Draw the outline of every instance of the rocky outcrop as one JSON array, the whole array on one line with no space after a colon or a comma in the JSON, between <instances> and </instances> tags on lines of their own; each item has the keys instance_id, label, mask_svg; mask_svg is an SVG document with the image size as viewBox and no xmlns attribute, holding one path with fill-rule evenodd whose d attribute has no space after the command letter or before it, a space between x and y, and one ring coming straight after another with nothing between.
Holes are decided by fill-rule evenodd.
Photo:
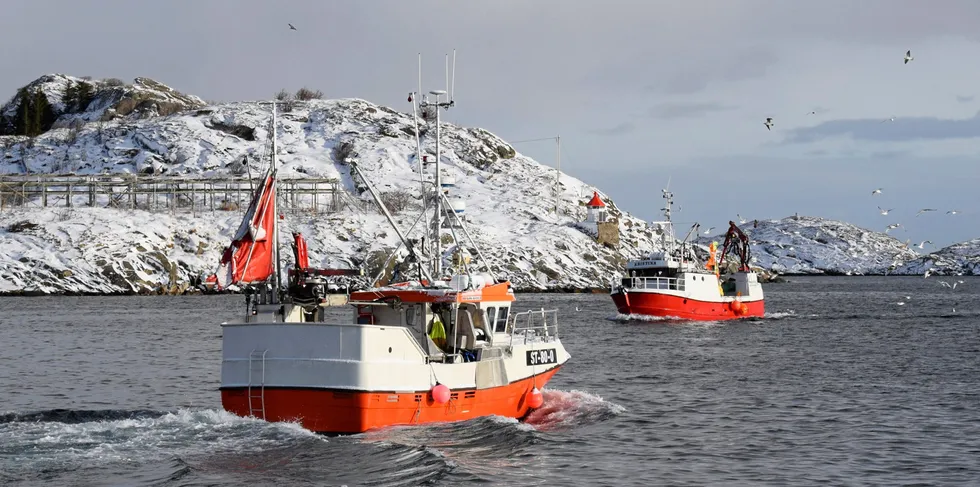
<instances>
[{"instance_id":1,"label":"rocky outcrop","mask_svg":"<svg viewBox=\"0 0 980 487\"><path fill-rule=\"evenodd\" d=\"M940 275L980 275L980 238L955 244L899 265L892 270L891 274L908 275L921 275L928 271L933 274Z\"/></svg>"}]
</instances>

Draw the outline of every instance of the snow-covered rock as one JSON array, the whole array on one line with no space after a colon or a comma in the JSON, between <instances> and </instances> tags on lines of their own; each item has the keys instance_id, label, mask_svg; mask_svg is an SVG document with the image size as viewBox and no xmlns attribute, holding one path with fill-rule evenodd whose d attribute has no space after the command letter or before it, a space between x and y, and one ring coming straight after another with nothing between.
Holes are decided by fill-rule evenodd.
<instances>
[{"instance_id":1,"label":"snow-covered rock","mask_svg":"<svg viewBox=\"0 0 980 487\"><path fill-rule=\"evenodd\" d=\"M936 251L927 255L909 261L899 266L891 272L894 274L915 275L923 274L928 270L937 275L980 275L980 238L955 244Z\"/></svg>"},{"instance_id":2,"label":"snow-covered rock","mask_svg":"<svg viewBox=\"0 0 980 487\"><path fill-rule=\"evenodd\" d=\"M655 247L653 230L643 221L620 210L602 191L566 174L561 179L561 214L554 214L554 170L516 152L509 144L484 129L458 127L444 122L442 130L442 166L457 178L453 194L466 199L468 228L498 274L509 278L518 289L605 287L625 265L625 261ZM73 208L29 208L0 212L0 291L73 292L144 292L175 286L214 270L222 248L227 245L241 218L238 211L176 215L77 205ZM31 173L125 174L220 177L244 175L243 156L250 155L252 175L264 169L271 109L257 103L241 102L195 108L174 115L132 119L120 118L82 125L73 144L65 141L58 128L41 134L30 145L17 138L5 137L0 173L23 174L25 165ZM299 177L337 178L350 199L368 199L363 182L352 177L348 161L355 161L380 193L405 195L414 202L420 198L413 119L410 115L359 99L296 101L291 112L280 114L278 132L280 175L283 179ZM286 218L283 233L299 229L308 239L312 265L330 266L343 265L364 266L370 274L380 266L377 256L396 247L398 239L379 212L356 205L334 213ZM587 216L584 203L598 190L621 229L619 249L597 244L595 238L575 226ZM423 151L434 155L435 123L423 124ZM416 205L397 215L404 231L412 224L418 213Z\"/></svg>"},{"instance_id":3,"label":"snow-covered rock","mask_svg":"<svg viewBox=\"0 0 980 487\"><path fill-rule=\"evenodd\" d=\"M759 220L756 226L754 221L739 225L750 239L750 248L753 258L752 265L784 274L843 274L850 275L873 274L884 274L918 255L908 248L907 244L887 234L864 229L848 223L809 216L792 216L778 220ZM720 246L724 240L724 234L710 238L700 238L699 243L706 244L715 240Z\"/></svg>"},{"instance_id":4,"label":"snow-covered rock","mask_svg":"<svg viewBox=\"0 0 980 487\"><path fill-rule=\"evenodd\" d=\"M16 95L0 109L0 135L14 135L13 128L18 109L24 101L24 95L42 94L54 117L52 126L67 128L76 120L80 122L91 122L116 118L135 119L175 113L204 106L205 102L198 97L181 93L163 84L148 78L137 78L129 85L117 79L95 80L59 74L50 74L41 77L20 89Z\"/></svg>"},{"instance_id":5,"label":"snow-covered rock","mask_svg":"<svg viewBox=\"0 0 980 487\"><path fill-rule=\"evenodd\" d=\"M131 86L114 82L94 82L62 75L47 75L30 86L43 91L59 118L53 128L33 138L0 135L0 174L142 174L204 177L257 176L268 162L270 107L253 101L211 105L148 79L137 79ZM516 152L511 145L486 130L442 123L442 167L457 179L452 195L464 198L469 231L497 274L509 278L518 289L603 288L622 273L626 261L659 249L658 229L622 210L601 191L569 175L561 175L561 213L553 212L555 170ZM93 293L180 291L197 277L211 272L241 219L240 210L173 214L77 204L72 208L27 206L13 209L0 204L0 292ZM413 116L359 99L299 101L279 117L278 136L281 178L335 178L348 201L369 199L363 181L351 175L350 162L355 161L380 193L410 202L396 217L403 231L418 217L420 191ZM752 240L753 266L784 273L884 274L919 256L893 237L844 223L807 216L742 225ZM290 215L284 222L283 235L297 229L307 237L312 266L361 266L371 275L381 267L384 255L398 245L397 237L376 208L354 204L335 212ZM597 190L620 229L619 248L604 247L580 222L586 219L585 203ZM63 102L69 83L98 83L91 102L82 110L73 110ZM422 122L423 153L434 154L435 122ZM0 110L0 117L17 116L17 97ZM457 235L462 247L469 247L463 236ZM703 245L720 237L699 239ZM449 249L456 243L446 236Z\"/></svg>"}]
</instances>

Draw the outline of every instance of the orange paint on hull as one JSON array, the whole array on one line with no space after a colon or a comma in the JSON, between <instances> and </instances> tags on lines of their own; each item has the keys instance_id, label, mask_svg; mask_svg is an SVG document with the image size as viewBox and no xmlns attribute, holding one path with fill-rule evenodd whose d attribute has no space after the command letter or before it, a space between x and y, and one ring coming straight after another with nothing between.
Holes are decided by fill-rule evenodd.
<instances>
[{"instance_id":1,"label":"orange paint on hull","mask_svg":"<svg viewBox=\"0 0 980 487\"><path fill-rule=\"evenodd\" d=\"M458 421L493 415L518 418L524 417L531 409L526 403L527 394L535 387L542 388L558 370L560 366L532 377L495 388L452 390L450 402L443 404L436 403L428 390L409 393L352 391L329 389L265 387L265 419L269 421L297 421L309 430L324 433L358 433L387 426ZM221 396L224 409L240 416L251 416L247 388L222 388ZM253 405L259 409L261 401L254 397ZM257 395L257 388L252 388L253 395Z\"/></svg>"},{"instance_id":2,"label":"orange paint on hull","mask_svg":"<svg viewBox=\"0 0 980 487\"><path fill-rule=\"evenodd\" d=\"M764 300L749 301L741 299L741 303L747 306L747 312L737 315L732 309L730 301L703 301L677 296L657 293L641 292L633 292L629 293L617 292L611 295L619 313L634 315L708 321L735 319L751 317L762 317L764 313Z\"/></svg>"}]
</instances>

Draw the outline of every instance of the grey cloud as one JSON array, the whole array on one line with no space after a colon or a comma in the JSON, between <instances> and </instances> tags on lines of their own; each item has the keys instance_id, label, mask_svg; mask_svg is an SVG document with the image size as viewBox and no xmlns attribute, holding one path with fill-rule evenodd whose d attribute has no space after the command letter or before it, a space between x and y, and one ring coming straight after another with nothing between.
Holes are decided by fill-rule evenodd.
<instances>
[{"instance_id":1,"label":"grey cloud","mask_svg":"<svg viewBox=\"0 0 980 487\"><path fill-rule=\"evenodd\" d=\"M956 95L956 100L961 103L968 103L974 100L975 97L971 95Z\"/></svg>"},{"instance_id":2,"label":"grey cloud","mask_svg":"<svg viewBox=\"0 0 980 487\"><path fill-rule=\"evenodd\" d=\"M649 91L675 95L696 93L704 90L713 82L734 82L748 79L759 78L765 75L769 68L778 62L778 58L774 53L764 50L753 50L740 53L733 57L716 60L705 59L701 61L696 65L686 67L682 66L668 74L657 74L658 78L644 87Z\"/></svg>"},{"instance_id":3,"label":"grey cloud","mask_svg":"<svg viewBox=\"0 0 980 487\"><path fill-rule=\"evenodd\" d=\"M897 118L893 121L883 123L880 119L836 120L828 121L812 127L805 127L792 130L784 143L806 143L837 136L849 136L855 140L886 141L937 140L962 139L980 137L980 113L967 119L942 119L934 117Z\"/></svg>"},{"instance_id":4,"label":"grey cloud","mask_svg":"<svg viewBox=\"0 0 980 487\"><path fill-rule=\"evenodd\" d=\"M649 112L652 117L663 119L671 119L695 117L703 116L709 113L731 110L737 107L716 102L670 102L654 106Z\"/></svg>"},{"instance_id":5,"label":"grey cloud","mask_svg":"<svg viewBox=\"0 0 980 487\"><path fill-rule=\"evenodd\" d=\"M633 132L636 127L632 122L622 122L612 127L600 129L591 130L590 133L603 136L615 136L624 135Z\"/></svg>"}]
</instances>

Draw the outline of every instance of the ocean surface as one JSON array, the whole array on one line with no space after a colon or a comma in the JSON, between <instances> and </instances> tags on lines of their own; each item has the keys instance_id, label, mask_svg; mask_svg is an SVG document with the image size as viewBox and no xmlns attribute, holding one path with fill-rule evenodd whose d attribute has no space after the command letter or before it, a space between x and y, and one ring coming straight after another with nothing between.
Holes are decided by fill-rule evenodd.
<instances>
[{"instance_id":1,"label":"ocean surface","mask_svg":"<svg viewBox=\"0 0 980 487\"><path fill-rule=\"evenodd\" d=\"M218 392L221 354L220 321L237 318L244 308L241 296L0 298L0 485L163 485L582 485L980 485L980 277L792 277L790 282L766 285L768 315L763 319L706 323L624 320L605 294L519 295L516 308L559 308L562 339L573 357L545 389L545 406L522 423L502 418L485 418L459 423L385 429L353 436L317 436L297 426L236 417L222 411ZM964 282L953 289L939 285L939 280Z\"/></svg>"}]
</instances>

